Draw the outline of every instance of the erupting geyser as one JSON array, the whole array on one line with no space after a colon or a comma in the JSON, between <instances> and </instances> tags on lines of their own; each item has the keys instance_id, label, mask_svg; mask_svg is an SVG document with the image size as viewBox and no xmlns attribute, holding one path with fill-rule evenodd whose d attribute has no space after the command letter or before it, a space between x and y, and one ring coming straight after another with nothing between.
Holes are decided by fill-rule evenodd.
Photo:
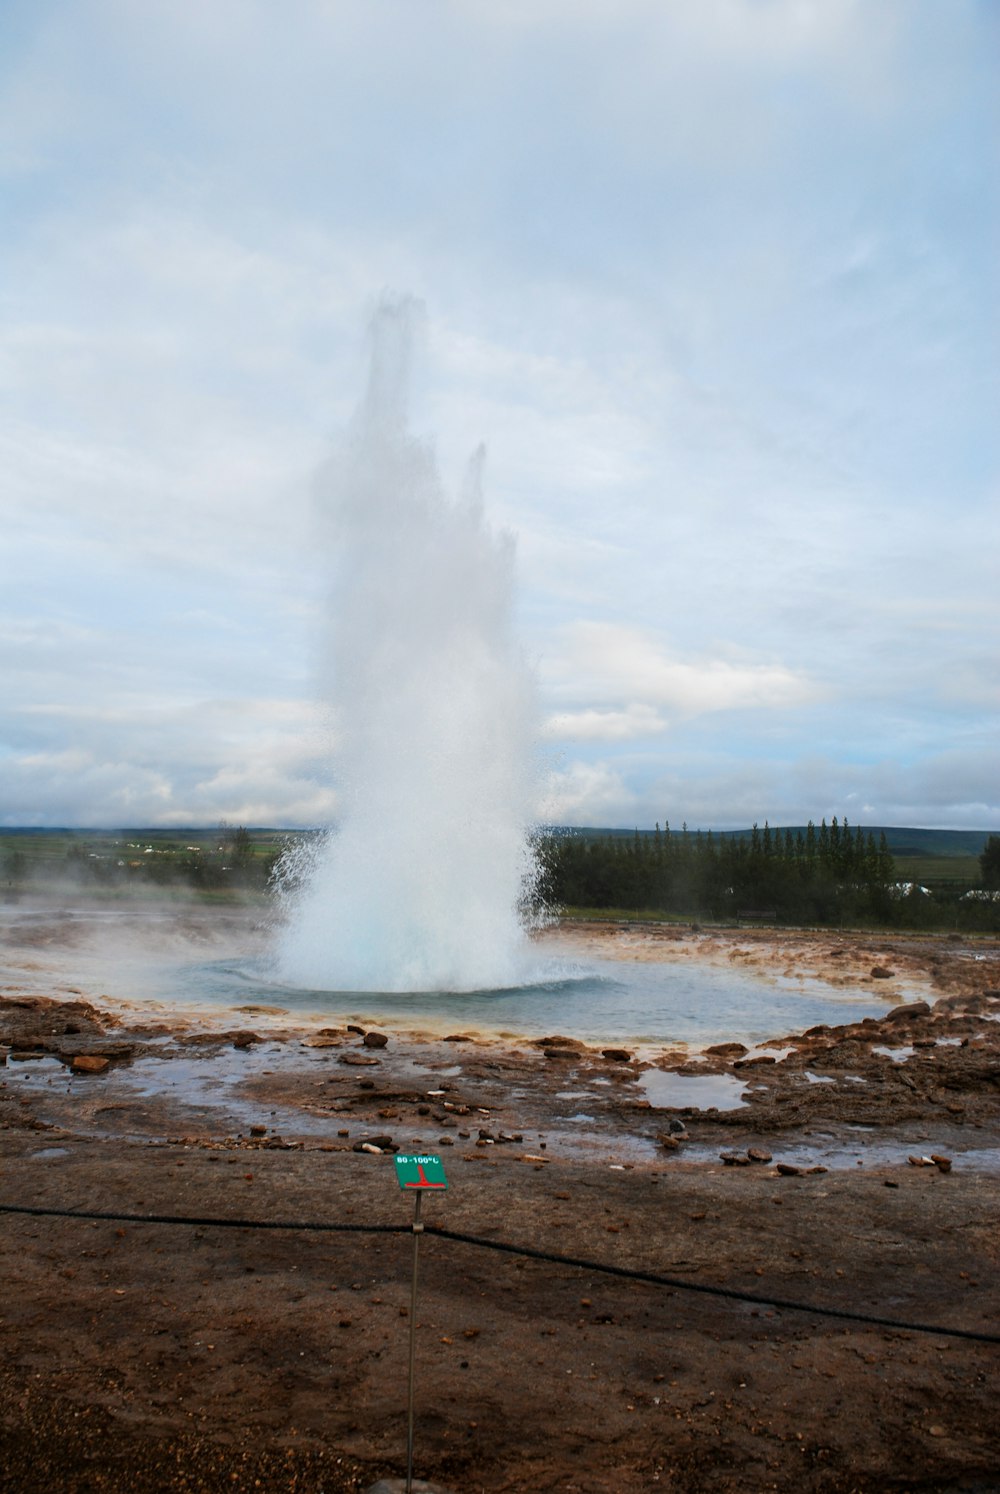
<instances>
[{"instance_id":1,"label":"erupting geyser","mask_svg":"<svg viewBox=\"0 0 1000 1494\"><path fill-rule=\"evenodd\" d=\"M405 301L383 301L373 320L371 368L367 392L342 449L321 484L332 571L328 695L334 722L333 772L338 794L337 825L318 842L285 859L278 878L286 916L277 938L277 963L283 981L316 989L393 991L494 989L520 984L525 972L525 910L537 874L530 833L533 768L534 687L512 629L513 541L490 530L481 513L481 450L472 460L462 496L453 502L442 489L431 453L407 428L409 364L417 307Z\"/></svg>"}]
</instances>

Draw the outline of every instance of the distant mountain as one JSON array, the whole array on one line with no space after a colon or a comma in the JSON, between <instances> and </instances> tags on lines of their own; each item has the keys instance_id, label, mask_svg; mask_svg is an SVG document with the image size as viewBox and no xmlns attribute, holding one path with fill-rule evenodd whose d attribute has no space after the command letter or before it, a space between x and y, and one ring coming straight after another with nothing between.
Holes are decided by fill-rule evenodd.
<instances>
[{"instance_id":1,"label":"distant mountain","mask_svg":"<svg viewBox=\"0 0 1000 1494\"><path fill-rule=\"evenodd\" d=\"M998 832L948 830L892 827L886 827L884 831L890 851L895 855L902 856L930 855L935 856L978 856L984 848L989 835ZM877 826L873 832L878 837L881 831Z\"/></svg>"}]
</instances>

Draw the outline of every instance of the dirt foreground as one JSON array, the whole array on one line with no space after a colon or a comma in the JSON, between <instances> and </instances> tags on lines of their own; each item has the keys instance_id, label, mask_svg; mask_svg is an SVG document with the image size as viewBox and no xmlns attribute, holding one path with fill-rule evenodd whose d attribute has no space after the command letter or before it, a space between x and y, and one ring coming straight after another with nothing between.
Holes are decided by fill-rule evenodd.
<instances>
[{"instance_id":1,"label":"dirt foreground","mask_svg":"<svg viewBox=\"0 0 1000 1494\"><path fill-rule=\"evenodd\" d=\"M0 1212L0 1488L20 1491L259 1490L338 1494L405 1471L412 1200L396 1187L393 1149L440 1154L450 1189L423 1201L424 1221L482 1243L423 1236L417 1318L416 1474L458 1494L509 1491L983 1491L1000 1489L996 1375L1000 1336L1000 948L998 941L566 926L544 937L623 959L725 961L889 991L882 1019L785 1035L753 1050L725 1042L702 1054L588 1048L563 1033L514 1044L463 1031L443 1035L296 1025L287 1012L251 1005L210 1022L123 1011L64 977L72 938L56 918L5 936L0 995L0 1205L113 1219ZM491 1242L672 1279L667 1286L489 1246ZM960 1331L939 1335L796 1310L790 1303ZM717 1086L714 1104L678 1104L686 1079ZM378 1233L294 1226L390 1226Z\"/></svg>"}]
</instances>

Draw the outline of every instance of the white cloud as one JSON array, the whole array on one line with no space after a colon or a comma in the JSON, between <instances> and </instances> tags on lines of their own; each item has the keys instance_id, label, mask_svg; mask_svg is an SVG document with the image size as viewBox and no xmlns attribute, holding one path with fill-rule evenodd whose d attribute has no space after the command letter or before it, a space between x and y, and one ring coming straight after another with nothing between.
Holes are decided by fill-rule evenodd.
<instances>
[{"instance_id":1,"label":"white cloud","mask_svg":"<svg viewBox=\"0 0 1000 1494\"><path fill-rule=\"evenodd\" d=\"M363 376L363 317L384 287L413 290L429 304L427 392L416 408L450 483L479 439L488 441L486 513L519 532L519 620L539 677L544 732L574 759L559 781L560 818L654 820L673 802L693 821L836 809L846 793L881 813L920 817L994 812L983 768L997 737L997 452L989 307L995 300L992 17L971 3L939 8L903 0L546 1L541 4L305 0L281 11L262 0L89 0L64 8L13 0L0 23L0 189L6 193L0 276L2 661L0 817L186 819L316 817L331 803L313 740L300 747L326 563L309 516L309 476L350 414Z\"/></svg>"},{"instance_id":2,"label":"white cloud","mask_svg":"<svg viewBox=\"0 0 1000 1494\"><path fill-rule=\"evenodd\" d=\"M543 736L547 738L579 741L626 740L636 737L661 734L667 727L665 720L652 707L636 704L619 711L592 709L557 713L549 717L543 725Z\"/></svg>"},{"instance_id":3,"label":"white cloud","mask_svg":"<svg viewBox=\"0 0 1000 1494\"><path fill-rule=\"evenodd\" d=\"M694 662L673 658L660 640L643 631L626 625L580 620L566 629L563 652L542 666L556 696L584 697L610 703L624 703L648 729L654 706L685 718L718 711L796 706L817 698L819 691L812 682L784 666L708 658Z\"/></svg>"},{"instance_id":4,"label":"white cloud","mask_svg":"<svg viewBox=\"0 0 1000 1494\"><path fill-rule=\"evenodd\" d=\"M606 764L575 761L560 769L552 775L538 810L539 821L552 824L628 824L636 807L636 800L614 768Z\"/></svg>"}]
</instances>

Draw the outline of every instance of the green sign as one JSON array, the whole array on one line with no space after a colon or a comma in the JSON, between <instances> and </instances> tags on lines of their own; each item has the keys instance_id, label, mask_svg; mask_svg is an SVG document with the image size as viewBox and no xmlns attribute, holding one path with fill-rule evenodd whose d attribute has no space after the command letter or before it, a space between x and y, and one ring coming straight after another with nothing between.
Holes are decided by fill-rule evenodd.
<instances>
[{"instance_id":1,"label":"green sign","mask_svg":"<svg viewBox=\"0 0 1000 1494\"><path fill-rule=\"evenodd\" d=\"M407 1190L446 1190L448 1186L441 1158L436 1155L426 1155L398 1154L394 1158L397 1178L400 1188Z\"/></svg>"}]
</instances>

